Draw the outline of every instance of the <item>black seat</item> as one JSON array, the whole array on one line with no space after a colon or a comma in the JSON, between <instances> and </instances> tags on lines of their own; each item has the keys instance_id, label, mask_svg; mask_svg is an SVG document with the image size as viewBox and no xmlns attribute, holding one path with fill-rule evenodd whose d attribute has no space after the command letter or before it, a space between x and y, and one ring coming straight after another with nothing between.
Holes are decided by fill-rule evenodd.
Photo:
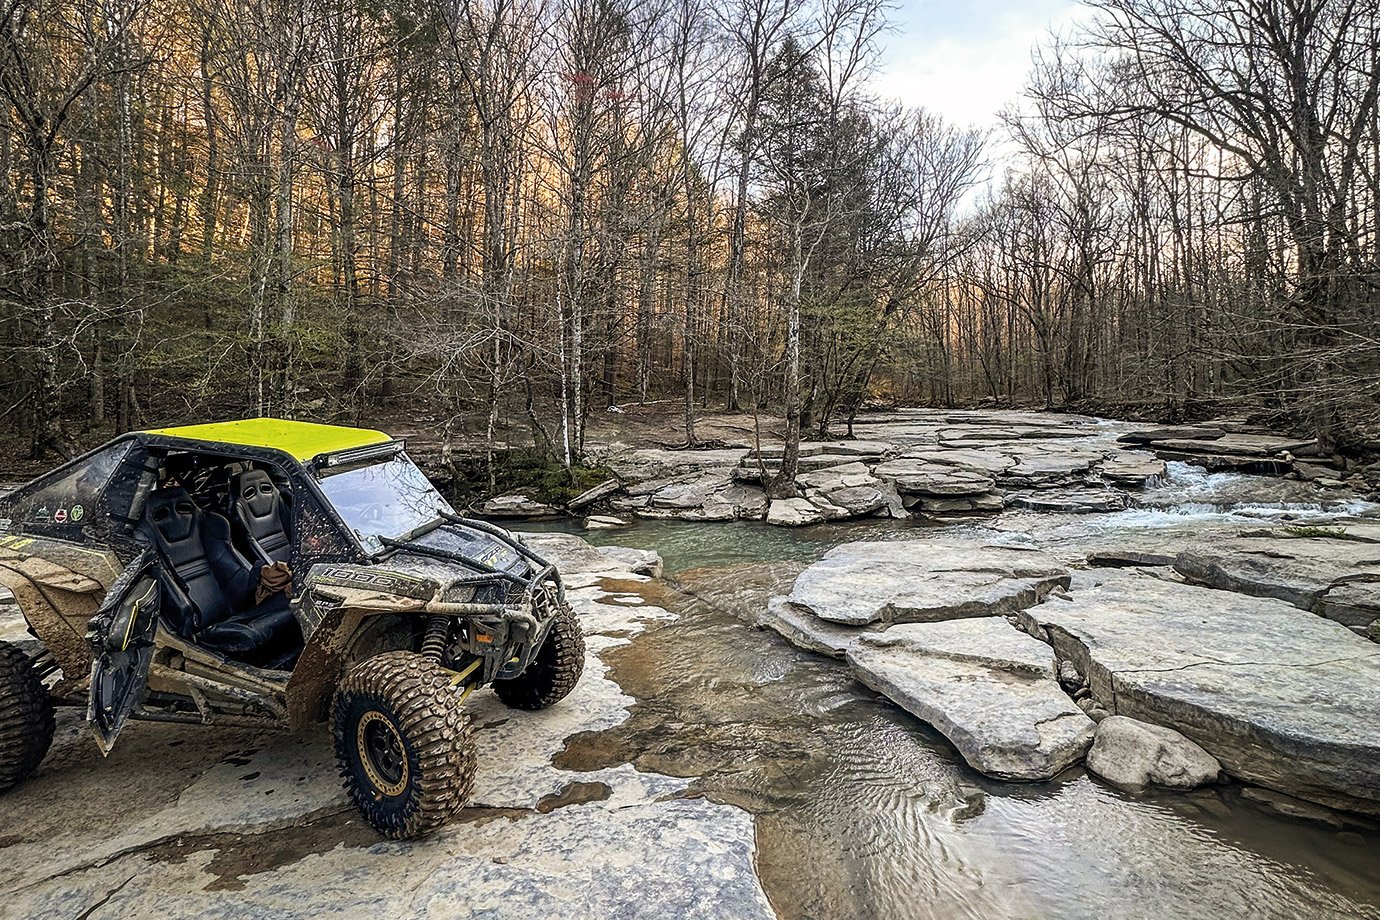
<instances>
[{"instance_id":1,"label":"black seat","mask_svg":"<svg viewBox=\"0 0 1380 920\"><path fill-rule=\"evenodd\" d=\"M232 546L229 524L221 515L203 512L182 487L169 487L151 493L144 513L154 540L167 565L170 601L181 617L176 625L179 635L203 647L252 664L270 667L284 667L301 647L300 636L286 596L277 593L257 606L253 601L263 562L250 563Z\"/></svg>"},{"instance_id":2,"label":"black seat","mask_svg":"<svg viewBox=\"0 0 1380 920\"><path fill-rule=\"evenodd\" d=\"M285 521L288 517L281 494L266 471L254 469L235 475L230 484L228 506L231 518L242 530L246 547L257 558L267 563L291 561L291 538Z\"/></svg>"}]
</instances>

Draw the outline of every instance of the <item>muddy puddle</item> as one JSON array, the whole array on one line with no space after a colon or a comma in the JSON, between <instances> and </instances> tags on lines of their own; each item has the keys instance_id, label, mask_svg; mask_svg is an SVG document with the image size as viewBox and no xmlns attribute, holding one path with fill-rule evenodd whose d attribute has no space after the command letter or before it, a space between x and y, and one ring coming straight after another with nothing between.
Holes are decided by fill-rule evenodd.
<instances>
[{"instance_id":1,"label":"muddy puddle","mask_svg":"<svg viewBox=\"0 0 1380 920\"><path fill-rule=\"evenodd\" d=\"M1380 838L1284 820L1244 805L1231 787L1190 794L1130 797L1072 770L1055 783L1026 785L994 783L967 768L943 738L852 680L843 665L793 649L773 633L757 630L744 620L833 541L800 549L799 541L754 548L733 538L753 531L700 526L691 539L707 548L708 564L692 565L698 546L678 545L671 556L672 585L648 584L649 602L674 608L681 617L603 654L617 681L638 700L628 721L611 731L574 736L557 763L580 771L630 762L641 769L692 778L692 793L741 807L756 817L759 874L775 909L786 918L1169 918L1380 918Z\"/></svg>"}]
</instances>

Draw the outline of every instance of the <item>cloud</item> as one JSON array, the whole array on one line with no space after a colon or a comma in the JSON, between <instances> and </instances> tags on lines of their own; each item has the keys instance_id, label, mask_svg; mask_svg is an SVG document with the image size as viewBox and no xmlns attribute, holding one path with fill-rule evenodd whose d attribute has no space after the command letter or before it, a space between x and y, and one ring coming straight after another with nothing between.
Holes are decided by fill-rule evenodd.
<instances>
[{"instance_id":1,"label":"cloud","mask_svg":"<svg viewBox=\"0 0 1380 920\"><path fill-rule=\"evenodd\" d=\"M997 123L996 112L1020 96L1030 67L1032 47L1046 38L1051 29L1062 29L1087 16L1088 8L1069 0L989 0L961 7L921 2L901 5L894 32L884 37L882 58L871 81L874 92L931 110L958 124L989 128Z\"/></svg>"}]
</instances>

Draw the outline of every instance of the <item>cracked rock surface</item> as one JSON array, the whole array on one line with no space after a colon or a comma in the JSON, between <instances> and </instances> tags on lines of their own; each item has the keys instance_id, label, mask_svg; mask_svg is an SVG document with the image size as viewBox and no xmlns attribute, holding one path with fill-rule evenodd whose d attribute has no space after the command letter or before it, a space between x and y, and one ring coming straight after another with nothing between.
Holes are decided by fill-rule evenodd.
<instances>
[{"instance_id":1,"label":"cracked rock surface","mask_svg":"<svg viewBox=\"0 0 1380 920\"><path fill-rule=\"evenodd\" d=\"M1258 596L1278 598L1346 625L1363 634L1380 616L1380 543L1365 538L1371 531L1355 527L1345 538L1320 535L1298 536L1278 532L1257 536L1243 536L1235 539L1197 542L1178 552L1173 565L1185 578L1211 586Z\"/></svg>"},{"instance_id":2,"label":"cracked rock surface","mask_svg":"<svg viewBox=\"0 0 1380 920\"><path fill-rule=\"evenodd\" d=\"M1053 649L1044 643L1015 629L1003 616L972 620L895 626L881 633L862 634L847 650L847 660L856 678L943 733L971 766L985 774L999 779L1028 781L1047 780L1080 761L1092 743L1095 726L1057 684Z\"/></svg>"},{"instance_id":3,"label":"cracked rock surface","mask_svg":"<svg viewBox=\"0 0 1380 920\"><path fill-rule=\"evenodd\" d=\"M752 817L740 809L684 796L686 781L619 766L584 773L557 769L551 762L574 733L605 730L624 721L632 701L607 675L597 653L628 641L646 622L672 616L618 587L660 567L653 554L594 550L573 537L546 535L529 537L533 547L562 563L571 599L586 631L589 657L581 684L560 704L539 714L508 710L488 691L471 699L480 764L474 799L455 822L423 841L384 842L358 818L340 788L329 733L320 726L294 735L149 723L130 724L109 758L103 762L79 711L62 711L58 739L38 776L0 797L0 915L34 920L120 917L235 918L400 917L732 918L773 916L754 870L755 841Z\"/></svg>"},{"instance_id":4,"label":"cracked rock surface","mask_svg":"<svg viewBox=\"0 0 1380 920\"><path fill-rule=\"evenodd\" d=\"M1061 660L1069 659L1088 680L1093 696L1107 711L1175 729L1213 755L1231 776L1315 803L1380 816L1380 720L1376 716L1380 690L1380 647L1338 624L1277 599L1254 597L1171 581L1141 573L1126 573L1020 613L1025 629L1050 640Z\"/></svg>"},{"instance_id":5,"label":"cracked rock surface","mask_svg":"<svg viewBox=\"0 0 1380 920\"><path fill-rule=\"evenodd\" d=\"M845 543L834 548L799 575L789 596L790 603L822 619L854 626L911 622L926 622L1013 612L1039 602L1052 589L1069 585L1069 572L1052 557L1033 549L958 538Z\"/></svg>"}]
</instances>

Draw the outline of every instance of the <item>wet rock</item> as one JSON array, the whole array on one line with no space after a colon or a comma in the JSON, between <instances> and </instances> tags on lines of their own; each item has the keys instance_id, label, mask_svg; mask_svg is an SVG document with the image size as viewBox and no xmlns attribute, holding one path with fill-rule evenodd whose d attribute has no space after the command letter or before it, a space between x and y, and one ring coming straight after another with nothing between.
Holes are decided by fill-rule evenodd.
<instances>
[{"instance_id":1,"label":"wet rock","mask_svg":"<svg viewBox=\"0 0 1380 920\"><path fill-rule=\"evenodd\" d=\"M587 490L568 502L568 507L572 510L578 510L586 507L622 489L622 483L616 479L610 479Z\"/></svg>"},{"instance_id":2,"label":"wet rock","mask_svg":"<svg viewBox=\"0 0 1380 920\"><path fill-rule=\"evenodd\" d=\"M791 602L828 621L851 624L919 622L994 615L1022 609L1038 602L1055 587L1069 585L1069 572L1054 559L1036 550L954 538L852 543L837 546L798 576L790 595Z\"/></svg>"},{"instance_id":3,"label":"wet rock","mask_svg":"<svg viewBox=\"0 0 1380 920\"><path fill-rule=\"evenodd\" d=\"M565 577L580 574L606 574L621 571L628 571L649 576L660 574L662 566L661 557L654 551L609 546L595 547L576 535L560 533L527 533L521 535L522 542L549 562L554 563Z\"/></svg>"},{"instance_id":4,"label":"wet rock","mask_svg":"<svg viewBox=\"0 0 1380 920\"><path fill-rule=\"evenodd\" d=\"M1376 719L1376 700L1380 699L1380 648L1339 625L1275 599L1253 597L1127 573L1120 577L1074 593L1071 600L1041 604L1020 613L1023 629L1049 638L1061 658L1071 658L1088 679L1094 696L1108 711L1176 729L1214 755L1230 776L1328 806L1380 815L1380 719Z\"/></svg>"},{"instance_id":5,"label":"wet rock","mask_svg":"<svg viewBox=\"0 0 1380 920\"><path fill-rule=\"evenodd\" d=\"M825 520L825 514L806 497L772 500L769 505L766 519L769 524L792 527L818 523Z\"/></svg>"},{"instance_id":6,"label":"wet rock","mask_svg":"<svg viewBox=\"0 0 1380 920\"><path fill-rule=\"evenodd\" d=\"M1267 789L1246 786L1241 793L1241 797L1264 810L1280 816L1305 821L1338 830L1346 827L1347 823L1342 816L1327 808Z\"/></svg>"},{"instance_id":7,"label":"wet rock","mask_svg":"<svg viewBox=\"0 0 1380 920\"><path fill-rule=\"evenodd\" d=\"M1226 431L1219 428L1199 426L1174 426L1170 427L1151 428L1127 433L1117 438L1118 442L1136 444L1148 444L1152 442L1171 440L1213 441L1225 437Z\"/></svg>"},{"instance_id":8,"label":"wet rock","mask_svg":"<svg viewBox=\"0 0 1380 920\"><path fill-rule=\"evenodd\" d=\"M845 654L856 678L944 734L974 769L1002 780L1046 781L1081 760L1092 742L1095 725L1063 693L1056 682L1052 649L1015 629L1002 616L970 620L894 626L882 633L863 633Z\"/></svg>"},{"instance_id":9,"label":"wet rock","mask_svg":"<svg viewBox=\"0 0 1380 920\"><path fill-rule=\"evenodd\" d=\"M1038 511L1070 513L1101 513L1123 510L1128 506L1127 496L1123 493L1108 489L1078 488L1046 489L1019 492L1007 496L1007 503L1017 507Z\"/></svg>"},{"instance_id":10,"label":"wet rock","mask_svg":"<svg viewBox=\"0 0 1380 920\"><path fill-rule=\"evenodd\" d=\"M823 620L807 610L789 602L786 597L777 596L770 599L766 610L757 621L757 625L777 632L791 644L801 649L830 657L842 659L847 651L864 631L856 627L840 625Z\"/></svg>"},{"instance_id":11,"label":"wet rock","mask_svg":"<svg viewBox=\"0 0 1380 920\"><path fill-rule=\"evenodd\" d=\"M1192 543L1176 556L1173 566L1189 580L1219 588L1257 596L1278 598L1362 631L1380 617L1380 546L1367 542L1327 536L1290 536L1287 532Z\"/></svg>"},{"instance_id":12,"label":"wet rock","mask_svg":"<svg viewBox=\"0 0 1380 920\"><path fill-rule=\"evenodd\" d=\"M1165 476L1167 472L1165 461L1151 454L1128 452L1119 452L1101 463L1096 469L1103 479L1115 485L1127 488L1140 488Z\"/></svg>"},{"instance_id":13,"label":"wet rock","mask_svg":"<svg viewBox=\"0 0 1380 920\"><path fill-rule=\"evenodd\" d=\"M628 526L629 522L621 518L612 516L600 515L590 515L584 519L584 526L588 529L610 529Z\"/></svg>"},{"instance_id":14,"label":"wet rock","mask_svg":"<svg viewBox=\"0 0 1380 920\"><path fill-rule=\"evenodd\" d=\"M1190 789L1214 782L1220 774L1221 767L1217 760L1195 743L1172 729L1150 724L1123 716L1111 716L1100 721L1087 760L1087 768L1118 788L1130 791L1140 791L1151 785Z\"/></svg>"},{"instance_id":15,"label":"wet rock","mask_svg":"<svg viewBox=\"0 0 1380 920\"><path fill-rule=\"evenodd\" d=\"M511 494L488 499L481 507L481 516L502 519L522 519L552 516L556 514L556 509L522 494Z\"/></svg>"}]
</instances>

